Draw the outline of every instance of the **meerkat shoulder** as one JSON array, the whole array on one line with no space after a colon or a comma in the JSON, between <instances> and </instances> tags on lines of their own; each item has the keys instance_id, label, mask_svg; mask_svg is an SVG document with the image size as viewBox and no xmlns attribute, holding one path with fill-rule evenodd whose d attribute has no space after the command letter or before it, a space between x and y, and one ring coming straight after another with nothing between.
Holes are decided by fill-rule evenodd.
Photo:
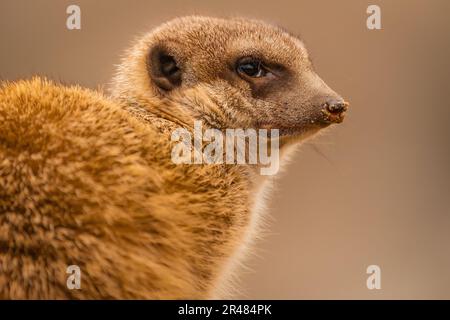
<instances>
[{"instance_id":1,"label":"meerkat shoulder","mask_svg":"<svg viewBox=\"0 0 450 320\"><path fill-rule=\"evenodd\" d=\"M0 119L3 124L0 129L0 241L8 250L0 251L3 271L0 277L0 298L158 298L207 297L212 288L213 279L219 277L220 261L237 242L234 230L236 223L244 225L247 218L245 201L246 183L233 168L188 166L174 165L170 159L170 132L166 127L175 125L152 114L134 113L97 92L77 87L66 87L38 78L32 80L3 84L0 90ZM83 291L65 289L67 265L79 265L83 275ZM221 233L220 242L211 229ZM31 267L36 273L24 272ZM14 263L21 260L20 268Z\"/></svg>"}]
</instances>

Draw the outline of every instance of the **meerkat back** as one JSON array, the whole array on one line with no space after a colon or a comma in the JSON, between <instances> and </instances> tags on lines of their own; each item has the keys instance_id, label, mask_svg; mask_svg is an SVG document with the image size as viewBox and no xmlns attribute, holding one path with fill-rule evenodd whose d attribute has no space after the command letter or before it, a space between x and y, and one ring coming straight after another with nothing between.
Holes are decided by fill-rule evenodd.
<instances>
[{"instance_id":1,"label":"meerkat back","mask_svg":"<svg viewBox=\"0 0 450 320\"><path fill-rule=\"evenodd\" d=\"M1 247L0 298L11 298L115 297L120 287L112 277L108 283L105 278L129 258L130 265L122 271L142 267L131 241L127 250L117 251L117 242L121 233L133 233L135 228L127 222L133 217L127 216L127 206L134 207L139 193L133 193L126 185L132 180L137 188L155 188L158 178L157 167L145 165L140 157L146 152L144 140L149 136L119 108L99 94L78 87L68 88L50 83L44 80L34 80L3 84L0 93L0 220L1 230L0 235ZM69 265L78 265L83 271L82 291L69 291L66 286L66 270ZM115 261L106 269L102 270L109 259ZM146 174L147 178L144 185L141 174ZM112 233L114 226L120 226Z\"/></svg>"},{"instance_id":2,"label":"meerkat back","mask_svg":"<svg viewBox=\"0 0 450 320\"><path fill-rule=\"evenodd\" d=\"M148 122L144 124L101 94L77 87L65 87L37 79L3 84L0 91L0 202L0 298L7 298L200 298L208 296L213 278L218 277L217 266L224 255L237 241L225 227L233 219L238 220L245 216L245 205L236 197L244 186L237 181L235 190L231 192L225 186L229 181L219 182L219 190L210 186L212 177L221 175L221 169L214 170L202 169L194 174L195 167L180 167L170 163L169 138ZM70 290L66 285L68 267L74 265L80 269L82 280L80 290ZM219 244L213 234L206 232L212 228L231 235ZM217 204L217 209L204 206L204 202Z\"/></svg>"}]
</instances>

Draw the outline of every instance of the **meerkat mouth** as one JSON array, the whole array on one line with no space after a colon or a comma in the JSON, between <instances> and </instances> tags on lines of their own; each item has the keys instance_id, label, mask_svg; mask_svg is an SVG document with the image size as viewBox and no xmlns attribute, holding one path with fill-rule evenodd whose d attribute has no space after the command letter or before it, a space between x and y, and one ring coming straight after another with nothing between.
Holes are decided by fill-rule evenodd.
<instances>
[{"instance_id":1,"label":"meerkat mouth","mask_svg":"<svg viewBox=\"0 0 450 320\"><path fill-rule=\"evenodd\" d=\"M300 124L298 126L284 127L278 127L271 125L262 125L262 128L267 129L278 129L280 138L300 138L310 136L318 131L327 127L334 123L340 123L343 119L340 120L340 122L331 121L331 118L327 118L328 120L310 120L309 122Z\"/></svg>"},{"instance_id":2,"label":"meerkat mouth","mask_svg":"<svg viewBox=\"0 0 450 320\"><path fill-rule=\"evenodd\" d=\"M312 134L333 124L338 124L343 122L350 103L344 101L340 101L337 103L332 103L326 102L320 106L320 112L314 114L308 119L302 119L297 123L291 126L277 125L277 123L271 122L266 122L262 121L257 124L258 127L264 129L278 129L280 137L296 137L309 136Z\"/></svg>"}]
</instances>

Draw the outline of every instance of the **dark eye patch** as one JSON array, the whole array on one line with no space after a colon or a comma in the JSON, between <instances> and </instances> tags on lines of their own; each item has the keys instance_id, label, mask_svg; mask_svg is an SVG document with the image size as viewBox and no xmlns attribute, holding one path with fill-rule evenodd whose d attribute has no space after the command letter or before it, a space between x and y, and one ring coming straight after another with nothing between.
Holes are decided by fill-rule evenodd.
<instances>
[{"instance_id":1,"label":"dark eye patch","mask_svg":"<svg viewBox=\"0 0 450 320\"><path fill-rule=\"evenodd\" d=\"M264 67L261 60L260 60L256 58L248 57L244 57L246 58L239 59L236 64L236 70L239 75L252 78L259 78L263 77L267 75L267 71Z\"/></svg>"}]
</instances>

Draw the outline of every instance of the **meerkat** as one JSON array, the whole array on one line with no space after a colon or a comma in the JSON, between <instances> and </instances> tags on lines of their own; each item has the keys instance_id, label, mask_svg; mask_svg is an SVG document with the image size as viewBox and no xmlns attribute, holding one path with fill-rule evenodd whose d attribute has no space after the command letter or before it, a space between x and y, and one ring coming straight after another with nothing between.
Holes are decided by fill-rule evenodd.
<instances>
[{"instance_id":1,"label":"meerkat","mask_svg":"<svg viewBox=\"0 0 450 320\"><path fill-rule=\"evenodd\" d=\"M225 19L191 16L169 21L140 38L127 52L112 81L110 95L74 86L63 86L41 78L1 83L0 95L0 298L7 299L206 299L227 297L236 268L256 234L264 206L264 199L273 177L260 175L258 165L202 164L176 164L171 160L172 132L180 127L191 129L194 121L201 120L207 128L254 128L279 129L282 162L290 149L325 127L342 121L348 104L315 73L302 41L278 27L259 21L243 19ZM77 265L81 272L81 289L71 290L66 286L68 265Z\"/></svg>"}]
</instances>

